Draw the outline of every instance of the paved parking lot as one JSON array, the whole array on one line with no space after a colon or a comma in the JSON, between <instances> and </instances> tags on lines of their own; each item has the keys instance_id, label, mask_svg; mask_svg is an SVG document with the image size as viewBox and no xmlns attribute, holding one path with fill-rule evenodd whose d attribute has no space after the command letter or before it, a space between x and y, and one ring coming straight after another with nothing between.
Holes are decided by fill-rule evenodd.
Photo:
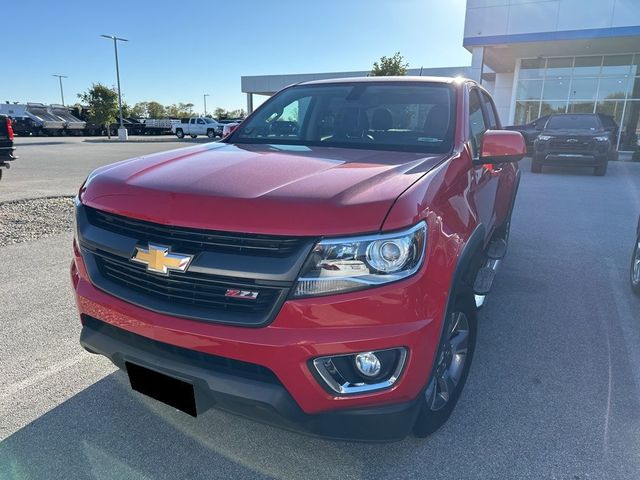
<instances>
[{"instance_id":1,"label":"paved parking lot","mask_svg":"<svg viewBox=\"0 0 640 480\"><path fill-rule=\"evenodd\" d=\"M74 195L89 172L98 167L115 161L208 141L205 137L179 140L173 136L138 136L125 143L119 142L113 137L110 141L105 137L16 137L17 155L21 157L14 162L9 170L5 170L3 179L0 183L0 201L67 194Z\"/></svg>"},{"instance_id":2,"label":"paved parking lot","mask_svg":"<svg viewBox=\"0 0 640 480\"><path fill-rule=\"evenodd\" d=\"M67 233L0 249L0 479L296 478L553 479L631 479L640 477L640 300L632 296L628 284L628 265L640 203L640 164L611 163L607 177L593 177L589 171L548 170L542 175L530 175L528 160L522 162L524 173L514 216L510 249L486 307L482 311L478 346L467 386L450 422L432 437L379 445L323 441L280 430L213 410L195 419L131 392L125 377L102 358L84 353L78 344L79 328L68 279L71 235ZM186 144L169 139L126 143L85 142L80 139L18 139L20 158L0 183L0 200L74 193L88 172L97 165Z\"/></svg>"}]
</instances>

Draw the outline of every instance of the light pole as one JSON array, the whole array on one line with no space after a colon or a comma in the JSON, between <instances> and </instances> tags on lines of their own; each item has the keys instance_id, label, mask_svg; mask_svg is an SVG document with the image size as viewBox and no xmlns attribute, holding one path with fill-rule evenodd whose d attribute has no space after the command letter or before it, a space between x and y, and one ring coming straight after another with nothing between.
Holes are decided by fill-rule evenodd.
<instances>
[{"instance_id":1,"label":"light pole","mask_svg":"<svg viewBox=\"0 0 640 480\"><path fill-rule=\"evenodd\" d=\"M69 77L64 75L58 74L52 74L52 76L57 77L58 77L60 86L61 99L63 107L65 105L64 98L62 80L62 78L67 78Z\"/></svg>"},{"instance_id":2,"label":"light pole","mask_svg":"<svg viewBox=\"0 0 640 480\"><path fill-rule=\"evenodd\" d=\"M205 94L203 95L204 103L204 115L206 118L207 112L206 97L210 96L209 94Z\"/></svg>"},{"instance_id":3,"label":"light pole","mask_svg":"<svg viewBox=\"0 0 640 480\"><path fill-rule=\"evenodd\" d=\"M121 93L119 71L118 54L117 45L117 41L123 41L128 42L128 40L126 39L108 35L101 35L101 37L107 38L113 40L114 46L116 68L118 95L119 113L120 127L118 130L118 138L121 140L127 140L128 136L128 131L124 128L123 119L122 106Z\"/></svg>"}]
</instances>

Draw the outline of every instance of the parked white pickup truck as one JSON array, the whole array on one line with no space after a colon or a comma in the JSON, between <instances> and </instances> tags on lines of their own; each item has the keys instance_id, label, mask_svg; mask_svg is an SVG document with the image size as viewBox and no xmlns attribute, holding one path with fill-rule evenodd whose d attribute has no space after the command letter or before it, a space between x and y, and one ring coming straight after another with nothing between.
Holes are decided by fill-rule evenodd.
<instances>
[{"instance_id":1,"label":"parked white pickup truck","mask_svg":"<svg viewBox=\"0 0 640 480\"><path fill-rule=\"evenodd\" d=\"M198 135L206 135L210 138L214 138L222 135L222 125L210 118L200 117L195 117L191 118L184 118L180 120L180 122L172 125L172 132L179 138L183 138L188 135L195 139Z\"/></svg>"}]
</instances>

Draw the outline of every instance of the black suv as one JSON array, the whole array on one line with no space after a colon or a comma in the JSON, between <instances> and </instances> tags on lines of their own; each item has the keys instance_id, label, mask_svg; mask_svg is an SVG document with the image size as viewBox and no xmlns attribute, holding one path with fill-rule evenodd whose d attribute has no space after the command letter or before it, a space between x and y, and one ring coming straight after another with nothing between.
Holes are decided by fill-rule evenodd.
<instances>
[{"instance_id":1,"label":"black suv","mask_svg":"<svg viewBox=\"0 0 640 480\"><path fill-rule=\"evenodd\" d=\"M615 145L612 139L612 134L604 126L598 114L559 114L550 116L534 143L534 152L531 169L535 173L542 173L542 165L571 166L593 166L595 175L602 176L606 174L608 161L616 156Z\"/></svg>"},{"instance_id":2,"label":"black suv","mask_svg":"<svg viewBox=\"0 0 640 480\"><path fill-rule=\"evenodd\" d=\"M0 114L0 180L2 177L2 168L9 168L9 164L7 162L15 159L14 153L15 149L13 145L14 135L12 127L12 120L8 117Z\"/></svg>"}]
</instances>

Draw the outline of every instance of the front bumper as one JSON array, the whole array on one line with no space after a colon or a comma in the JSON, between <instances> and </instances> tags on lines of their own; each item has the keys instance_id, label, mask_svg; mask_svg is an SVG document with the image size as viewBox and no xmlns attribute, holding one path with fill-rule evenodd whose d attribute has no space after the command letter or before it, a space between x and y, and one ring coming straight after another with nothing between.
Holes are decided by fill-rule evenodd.
<instances>
[{"instance_id":1,"label":"front bumper","mask_svg":"<svg viewBox=\"0 0 640 480\"><path fill-rule=\"evenodd\" d=\"M536 162L544 165L567 166L598 166L608 162L608 154L579 154L550 152L537 152L534 157Z\"/></svg>"},{"instance_id":2,"label":"front bumper","mask_svg":"<svg viewBox=\"0 0 640 480\"><path fill-rule=\"evenodd\" d=\"M96 319L122 333L136 336L133 342L118 342L101 334L97 335L85 324L81 342L87 349L105 355L121 368L127 358L155 370L168 373L177 372L179 377L193 379L201 409L213 406L290 428L329 437L368 440L391 440L404 437L409 431L417 413L418 400L427 384L438 343L447 296L447 279L442 276L428 276L425 265L419 273L403 281L366 291L330 296L286 301L273 322L262 328L238 327L169 316L134 305L107 294L91 284L82 258L76 245L71 273L78 308L82 316ZM406 347L409 353L404 369L398 381L390 389L349 396L337 396L329 392L316 378L310 368L310 361L317 357L391 348ZM227 377L223 383L214 373L197 370L187 361L171 363L166 356L149 355L140 345L147 342L254 364L273 372L278 385L254 385Z\"/></svg>"},{"instance_id":3,"label":"front bumper","mask_svg":"<svg viewBox=\"0 0 640 480\"><path fill-rule=\"evenodd\" d=\"M249 370L246 376L231 375L214 366L220 362L213 362L205 355L193 356L191 351L170 346L130 333L84 315L80 343L88 351L106 356L119 368L125 369L125 362L133 363L193 384L198 414L213 407L254 419L286 429L329 438L349 440L386 441L402 439L410 432L421 405L417 400L387 406L349 409L317 414L306 414L278 381L252 378Z\"/></svg>"}]
</instances>

